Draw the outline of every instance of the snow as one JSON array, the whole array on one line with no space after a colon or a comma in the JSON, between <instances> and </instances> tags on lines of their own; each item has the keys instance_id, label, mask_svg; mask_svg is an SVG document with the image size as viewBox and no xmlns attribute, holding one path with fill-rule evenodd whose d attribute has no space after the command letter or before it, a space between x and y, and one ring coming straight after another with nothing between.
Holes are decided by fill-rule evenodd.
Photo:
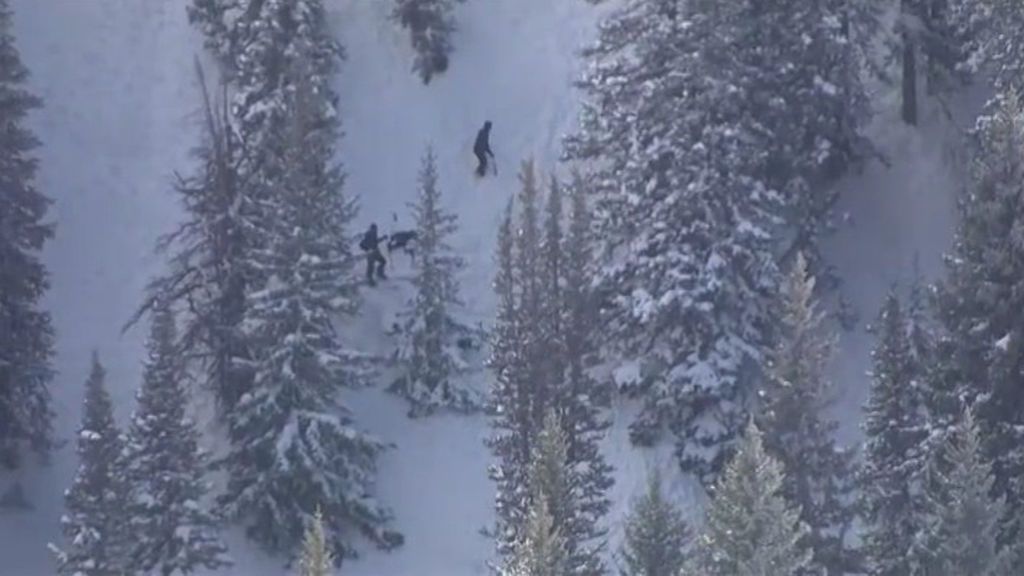
<instances>
[{"instance_id":1,"label":"snow","mask_svg":"<svg viewBox=\"0 0 1024 576\"><path fill-rule=\"evenodd\" d=\"M894 94L875 103L879 112L868 132L892 166L888 167L877 161L870 162L862 173L851 175L839 184L841 199L835 211L843 217L836 234L824 243L825 256L842 280L841 292L860 319L854 330L840 333L838 351L832 366L834 381L841 397L835 408L841 422L841 437L848 442L860 438L859 417L867 397L871 350L875 342L865 325L875 319L888 291L896 281L905 292L913 278L915 258L924 281L930 282L940 278L944 270L942 255L950 247L956 219L956 198L962 188L964 171L961 133L972 125L987 96L987 91L981 86L962 92L952 99L949 106L950 118L943 109L924 107L919 129L909 128L899 120L899 107Z\"/></svg>"},{"instance_id":2,"label":"snow","mask_svg":"<svg viewBox=\"0 0 1024 576\"><path fill-rule=\"evenodd\" d=\"M22 471L11 480L20 480L36 510L32 514L0 516L0 554L4 575L33 576L52 573L54 559L44 543L59 540L59 520L63 506L61 497L74 472L74 437L80 421L80 405L93 347L98 349L108 374L107 382L120 417L127 417L140 376L145 331L119 332L140 300L143 287L163 263L152 253L158 234L170 231L178 219L178 209L169 191L173 169L186 167L188 149L196 143L190 115L197 101L193 81L193 58L199 45L176 2L165 0L12 0L17 41L23 59L32 72L29 85L45 102L45 108L34 115L32 125L40 139L40 188L55 200L49 217L59 223L56 238L48 244L44 257L51 273L52 288L45 303L53 315L57 333L56 432L69 443L56 454L51 468ZM8 479L0 476L0 489Z\"/></svg>"},{"instance_id":3,"label":"snow","mask_svg":"<svg viewBox=\"0 0 1024 576\"><path fill-rule=\"evenodd\" d=\"M634 361L630 361L621 365L614 370L612 375L613 381L620 388L634 385L640 382L640 368L638 363Z\"/></svg>"},{"instance_id":4,"label":"snow","mask_svg":"<svg viewBox=\"0 0 1024 576\"><path fill-rule=\"evenodd\" d=\"M1008 333L995 342L994 346L999 350L1004 352L1008 351L1009 346L1011 341L1012 335L1011 333Z\"/></svg>"},{"instance_id":5,"label":"snow","mask_svg":"<svg viewBox=\"0 0 1024 576\"><path fill-rule=\"evenodd\" d=\"M47 102L32 124L41 138L41 187L57 201L51 215L60 226L45 255L54 283L47 301L58 330L57 428L61 438L74 439L91 349L99 348L119 417L127 417L140 376L144 334L140 330L120 331L140 300L144 285L164 264L152 249L158 236L173 229L181 214L169 190L172 172L189 168L188 150L198 142L193 57L202 53L200 37L188 25L182 0L12 0L19 48L33 75L30 86ZM516 191L518 161L532 155L542 171L554 169L561 137L574 124L578 95L569 87L583 67L575 53L593 35L596 19L612 7L571 0L476 0L459 5L450 70L425 86L409 69L413 57L406 32L387 22L387 1L328 0L329 18L349 54L337 84L345 138L340 151L348 173L347 190L360 198L359 230L376 220L384 230L410 219L406 204L415 200L418 162L427 144L434 146L445 204L459 215L461 230L452 243L468 264L461 278L467 325L492 321L495 233L508 197ZM370 550L342 570L349 576L466 576L483 574L493 545L479 530L492 525L493 486L485 473L491 457L483 442L488 432L485 417L444 415L410 421L403 401L374 389L343 393L359 426L395 447L380 459L379 500L394 509L406 545L388 555ZM950 133L969 124L983 95L970 93L952 103L953 127L935 110L918 132L903 128L896 119L896 103L882 97L872 133L893 164L889 169L876 162L842 182L839 212L850 215L824 248L845 282L843 292L863 319L873 318L892 280L907 282L915 254L927 279L937 278L954 219L953 198L960 182L957 157L949 155ZM61 497L75 469L73 442L56 454L54 465L0 478L0 493L9 481L21 481L35 511L0 515L0 550L4 574L32 576L52 573L52 555L44 543L60 541ZM627 439L637 406L618 398L604 449L617 470L609 523L613 551L621 537L620 521L633 498L643 492L649 470L660 469L667 493L684 506L691 521L699 517L700 491L676 473L671 445L637 450ZM407 282L396 276L365 294L363 314L347 334L367 353L388 354L394 343L385 334L412 293ZM845 438L856 438L872 339L860 326L843 336L833 375L844 396L838 407ZM233 533L227 536L238 564L224 575L279 576L290 573ZM487 118L494 122L492 145L497 155L499 174L477 181L471 149L476 131ZM614 371L616 383L636 381L639 366L625 365ZM636 293L636 313L642 316L656 306L648 294Z\"/></svg>"}]
</instances>

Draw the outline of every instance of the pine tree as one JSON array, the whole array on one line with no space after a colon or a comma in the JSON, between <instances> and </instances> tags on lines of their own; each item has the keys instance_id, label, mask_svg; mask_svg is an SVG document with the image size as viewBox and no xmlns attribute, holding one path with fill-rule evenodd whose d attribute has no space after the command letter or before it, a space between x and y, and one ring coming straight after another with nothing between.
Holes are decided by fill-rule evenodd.
<instances>
[{"instance_id":1,"label":"pine tree","mask_svg":"<svg viewBox=\"0 0 1024 576\"><path fill-rule=\"evenodd\" d=\"M130 535L127 530L125 503L128 494L123 461L124 440L115 423L111 400L105 386L105 372L94 351L91 370L86 386L82 422L78 435L77 451L79 466L71 487L65 494L65 513L61 518L62 529L67 545L62 551L51 545L58 558L58 574L65 576L121 576L126 566L128 544Z\"/></svg>"},{"instance_id":2,"label":"pine tree","mask_svg":"<svg viewBox=\"0 0 1024 576\"><path fill-rule=\"evenodd\" d=\"M409 31L413 48L416 53L412 70L420 76L424 84L428 84L435 75L445 72L449 65L449 56L452 50L451 37L455 29L452 13L456 0L394 0L394 6L392 10L392 18L401 26Z\"/></svg>"},{"instance_id":3,"label":"pine tree","mask_svg":"<svg viewBox=\"0 0 1024 576\"><path fill-rule=\"evenodd\" d=\"M553 179L546 207L547 216L542 227L538 211L539 195L531 162L523 165L518 232L514 236L511 204L499 234L499 272L495 284L499 305L491 365L497 377L492 399L495 432L489 443L497 460L490 473L498 484L496 537L499 554L506 558L512 555L528 515L527 471L534 453L541 448L539 435L549 411L554 411L560 421L566 446L566 481L573 505L566 510L551 510L560 533L569 549L568 569L574 574L599 574L605 571L599 553L605 531L600 522L610 505L606 493L611 484L610 469L600 452L598 444L607 424L601 416L597 386L588 373L593 355L587 272L591 263L586 209L581 185L574 201L569 237L564 237L561 186Z\"/></svg>"},{"instance_id":4,"label":"pine tree","mask_svg":"<svg viewBox=\"0 0 1024 576\"><path fill-rule=\"evenodd\" d=\"M568 467L568 442L560 419L553 410L547 413L543 427L537 435L533 457L529 469L529 492L532 499L543 498L546 502L546 510L551 516L556 529L565 537L565 532L563 528L575 512L575 506L572 481Z\"/></svg>"},{"instance_id":5,"label":"pine tree","mask_svg":"<svg viewBox=\"0 0 1024 576\"><path fill-rule=\"evenodd\" d=\"M183 383L183 366L175 348L176 331L173 313L164 303L154 313L148 345L148 358L138 399L138 405L132 420L127 443L126 472L132 495L128 509L132 540L130 556L133 571L165 575L188 574L200 568L213 570L230 565L226 550L217 533L217 519L204 507L209 488L203 477L206 464L206 454L199 448L197 431L185 413L187 398Z\"/></svg>"},{"instance_id":6,"label":"pine tree","mask_svg":"<svg viewBox=\"0 0 1024 576\"><path fill-rule=\"evenodd\" d=\"M550 180L544 211L543 233L540 242L538 255L540 259L541 287L543 297L539 319L540 323L536 325L536 330L545 350L544 377L556 390L552 392L556 402L560 402L564 394L559 390L564 387L560 385L566 372L565 327L565 285L567 264L564 257L566 248L564 236L563 192L562 185L553 174Z\"/></svg>"},{"instance_id":7,"label":"pine tree","mask_svg":"<svg viewBox=\"0 0 1024 576\"><path fill-rule=\"evenodd\" d=\"M6 0L0 0L0 111L4 126L4 136L0 141L0 163L3 167L4 183L0 190L0 467L13 468L18 466L26 447L45 457L53 447L52 428L53 415L49 387L53 374L51 360L53 355L54 335L49 314L40 309L40 301L49 285L48 274L40 259L40 251L53 234L53 225L44 222L50 202L36 187L37 159L32 155L39 142L25 125L27 114L41 106L41 101L25 89L29 72L21 61L11 29L13 16Z\"/></svg>"},{"instance_id":8,"label":"pine tree","mask_svg":"<svg viewBox=\"0 0 1024 576\"><path fill-rule=\"evenodd\" d=\"M541 196L533 160L523 161L520 175L521 187L519 194L520 219L515 236L515 252L514 271L518 279L519 300L516 312L520 326L532 328L519 331L524 374L524 382L528 383L531 429L535 435L542 429L544 420L557 392L548 361L550 337L541 328L545 323L543 319L546 312L542 231L540 209Z\"/></svg>"},{"instance_id":9,"label":"pine tree","mask_svg":"<svg viewBox=\"0 0 1024 576\"><path fill-rule=\"evenodd\" d=\"M928 367L934 365L936 340L935 328L932 315L932 301L928 286L921 275L919 261L915 255L914 266L914 274L910 286L907 302L906 318L910 359L915 369L919 393Z\"/></svg>"},{"instance_id":10,"label":"pine tree","mask_svg":"<svg viewBox=\"0 0 1024 576\"><path fill-rule=\"evenodd\" d=\"M303 552L300 562L301 576L332 576L334 559L328 547L325 535L322 514L318 508L312 520L306 529L303 541Z\"/></svg>"},{"instance_id":11,"label":"pine tree","mask_svg":"<svg viewBox=\"0 0 1024 576\"><path fill-rule=\"evenodd\" d=\"M529 516L524 530L525 536L523 540L517 547L514 555L505 568L499 570L500 576L567 576L572 574L567 567L568 562L564 548L564 542L555 525L554 520L547 506L547 499L538 497L530 508Z\"/></svg>"},{"instance_id":12,"label":"pine tree","mask_svg":"<svg viewBox=\"0 0 1024 576\"><path fill-rule=\"evenodd\" d=\"M324 104L334 114L337 96L329 83L345 53L342 47L333 40L327 27L328 21L322 0L193 0L188 9L190 20L205 35L205 44L220 61L222 72L232 86L232 114L237 123L237 130L250 152L240 168L244 179L257 186L263 178L274 178L263 163L282 124L287 122L286 94L295 87L292 73L303 59L308 74L305 78L325 100ZM335 131L336 127L329 123L320 129Z\"/></svg>"},{"instance_id":13,"label":"pine tree","mask_svg":"<svg viewBox=\"0 0 1024 576\"><path fill-rule=\"evenodd\" d=\"M334 163L334 132L323 128L333 117L312 80L308 66L298 65L290 82L297 88L285 104L289 120L268 144L274 153L262 169L279 174L273 195L268 195L256 227L261 232L260 249L252 252L246 267L260 271L266 280L251 287L247 295L249 307L243 326L254 364L253 385L227 417L231 449L225 461L230 477L223 501L229 514L246 525L248 534L271 551L295 552L306 520L322 502L331 546L345 556L353 554L341 527L354 527L378 545L389 549L401 544L402 536L385 527L392 515L372 497L376 457L386 446L356 429L351 413L338 400L339 390L366 382L363 355L344 347L334 329L335 318L351 318L359 308L352 271L354 260L346 233L355 211L343 191L343 174Z\"/></svg>"},{"instance_id":14,"label":"pine tree","mask_svg":"<svg viewBox=\"0 0 1024 576\"><path fill-rule=\"evenodd\" d=\"M245 266L245 256L254 245L255 230L247 224L259 205L250 187L244 185L239 168L247 153L232 125L226 85L220 98L210 94L202 69L196 70L203 97L203 143L193 152L198 165L192 174L178 176L174 189L184 208L186 219L175 231L161 238L157 248L169 261L168 270L148 284L146 299L129 324L136 323L162 300L172 303L186 302L181 339L181 353L195 363L203 386L212 392L221 414L228 413L251 385L251 359L240 327L248 305L244 295L253 276Z\"/></svg>"},{"instance_id":15,"label":"pine tree","mask_svg":"<svg viewBox=\"0 0 1024 576\"><path fill-rule=\"evenodd\" d=\"M973 407L986 457L993 463L994 495L1006 498L1011 518L1020 518L1024 496L1024 390L1018 384L1024 376L1024 219L1018 207L1024 197L1024 108L1013 94L1001 96L991 115L981 118L971 143L971 178L960 204L960 216L953 250L947 259L947 277L937 290L937 310L944 331L935 360L939 367L929 384L929 434L939 442L959 416L958 411L961 402ZM1008 522L1000 543L1015 541L1017 532L1016 522Z\"/></svg>"},{"instance_id":16,"label":"pine tree","mask_svg":"<svg viewBox=\"0 0 1024 576\"><path fill-rule=\"evenodd\" d=\"M441 192L437 183L436 161L432 151L428 149L420 171L420 193L418 201L412 208L417 222L417 249L418 267L413 283L418 291L406 319L404 333L407 337L401 349L399 358L403 361L403 373L392 386L392 390L407 398L411 405L410 415L423 415L445 407L461 411L475 410L481 403L473 388L460 381L460 376L470 368L458 352L457 341L473 332L451 314L460 305L457 274L464 266L464 261L454 253L446 240L457 231L457 217L441 207Z\"/></svg>"},{"instance_id":17,"label":"pine tree","mask_svg":"<svg viewBox=\"0 0 1024 576\"><path fill-rule=\"evenodd\" d=\"M767 343L769 319L768 296L777 279L771 247L782 197L751 176L742 164L762 156L743 126L731 123L734 99L717 79L716 64L703 61L702 54L728 52L715 34L717 22L701 3L638 0L625 3L602 26L598 44L585 53L594 64L581 85L586 95L581 131L566 142L566 157L598 168L588 174L603 262L595 273L609 355L640 365L645 378L633 392L644 406L631 428L634 442L654 443L666 427L676 433L683 468L709 482L720 469L743 424L751 392L740 375L758 360Z\"/></svg>"},{"instance_id":18,"label":"pine tree","mask_svg":"<svg viewBox=\"0 0 1024 576\"><path fill-rule=\"evenodd\" d=\"M593 262L589 209L586 202L587 187L582 177L576 174L570 189L570 219L566 236L561 243L561 257L564 286L560 293L558 318L561 322L558 350L565 356L560 363L561 391L559 395L559 408L568 443L568 460L578 492L579 518L574 531L569 537L596 562L601 543L606 534L601 524L610 507L608 492L613 485L612 468L601 453L600 444L610 423L602 412L607 406L607 394L588 371L596 360L594 343L596 339L590 283Z\"/></svg>"},{"instance_id":19,"label":"pine tree","mask_svg":"<svg viewBox=\"0 0 1024 576\"><path fill-rule=\"evenodd\" d=\"M228 414L252 387L253 362L241 325L249 307L245 294L259 289L267 279L262 269L249 267L253 253L263 251L261 230L254 223L273 216L267 213L282 173L272 159L280 156L275 140L288 122L287 96L296 89L293 71L302 66L308 74L303 78L322 99L318 102L326 121L316 127L336 141L339 133L335 94L330 83L344 52L327 32L325 13L321 0L192 0L188 8L189 19L204 35L206 47L216 56L224 82L223 100L214 106L206 93L206 142L196 151L200 166L196 173L180 180L176 188L190 217L175 233L161 241L161 249L173 249L170 272L155 282L138 318L161 296L188 302L190 313L183 324L184 353L203 362L208 386L214 391L222 414Z\"/></svg>"},{"instance_id":20,"label":"pine tree","mask_svg":"<svg viewBox=\"0 0 1024 576\"><path fill-rule=\"evenodd\" d=\"M540 232L537 206L539 195L532 161L524 161L520 173L521 189L518 196L520 201L519 225L515 227L511 200L498 235L498 272L495 280L498 308L490 365L496 376L491 401L493 434L488 442L497 461L490 469L491 478L499 485L496 495L497 524L495 533L498 552L504 559L512 555L526 523L529 511L529 469L535 448L535 439L543 425L543 419L551 405L551 380L542 330L530 327L540 327L543 308L543 294Z\"/></svg>"},{"instance_id":21,"label":"pine tree","mask_svg":"<svg viewBox=\"0 0 1024 576\"><path fill-rule=\"evenodd\" d=\"M770 356L759 419L766 448L776 456L787 471L783 492L787 499L800 507L802 520L809 528L806 543L814 554L814 559L801 574L842 574L856 572L860 560L844 539L855 517L853 497L854 479L852 454L836 446L835 435L838 424L825 413L831 402L831 386L826 377L827 364L834 349L835 337L826 330L814 296L815 280L808 273L805 259L799 253L779 297L780 338Z\"/></svg>"},{"instance_id":22,"label":"pine tree","mask_svg":"<svg viewBox=\"0 0 1024 576\"><path fill-rule=\"evenodd\" d=\"M492 433L487 442L496 461L489 466L489 476L496 484L496 524L494 532L498 554L505 559L512 554L519 539L520 528L526 523L528 508L527 473L531 457L532 437L535 431L531 415L530 381L525 373L521 334L525 331L519 317L519 280L515 272L515 258L513 228L513 205L510 199L498 233L497 270L494 286L498 301L489 366L495 375L490 401Z\"/></svg>"},{"instance_id":23,"label":"pine tree","mask_svg":"<svg viewBox=\"0 0 1024 576\"><path fill-rule=\"evenodd\" d=\"M576 504L571 475L567 462L567 438L557 414L552 409L546 416L543 429L537 435L535 451L529 467L528 480L528 491L530 499L527 518L520 540L516 543L514 553L507 562L507 569L501 573L510 576L566 576L578 574L590 574L594 568L573 559L577 548L571 540L566 538L566 532L571 530L576 511Z\"/></svg>"},{"instance_id":24,"label":"pine tree","mask_svg":"<svg viewBox=\"0 0 1024 576\"><path fill-rule=\"evenodd\" d=\"M594 548L596 538L602 534L589 525L590 518L581 513L581 500L580 483L569 454L569 435L565 430L566 426L555 410L551 410L545 419L544 426L537 436L529 474L529 491L533 499L542 498L546 499L546 510L551 516L555 531L559 534L565 556L564 565L567 574L585 576L604 574L605 570L599 555L599 550ZM538 504L533 501L532 508Z\"/></svg>"},{"instance_id":25,"label":"pine tree","mask_svg":"<svg viewBox=\"0 0 1024 576\"><path fill-rule=\"evenodd\" d=\"M994 481L991 467L985 457L979 430L969 408L928 469L931 476L925 495L924 528L914 557L921 562L915 568L920 574L950 576L964 574L983 576L1008 576L1019 573L1020 565L1012 547L1000 547L997 543L1001 523L1005 515L1006 502L1004 496L992 497Z\"/></svg>"},{"instance_id":26,"label":"pine tree","mask_svg":"<svg viewBox=\"0 0 1024 576\"><path fill-rule=\"evenodd\" d=\"M818 243L838 194L828 184L865 156L868 145L860 133L870 111L861 73L870 37L871 12L845 0L752 2L629 0L601 26L598 44L584 53L593 66L580 84L586 96L580 131L567 141L565 157L593 166L597 219L607 260L597 275L608 317L608 339L617 357L639 367L644 377L635 390L645 405L632 429L635 442L652 443L666 427L676 433L682 467L709 483L721 468L742 426L751 396L749 367L760 365L770 343L770 296L778 279L774 253L803 251L816 263ZM791 228L792 245L783 246L777 226L783 218Z\"/></svg>"},{"instance_id":27,"label":"pine tree","mask_svg":"<svg viewBox=\"0 0 1024 576\"><path fill-rule=\"evenodd\" d=\"M230 0L192 0L187 9L189 20L203 35L205 47L219 60L225 72L231 74L234 68L234 60L237 55L237 35L231 24L246 12L246 3Z\"/></svg>"},{"instance_id":28,"label":"pine tree","mask_svg":"<svg viewBox=\"0 0 1024 576\"><path fill-rule=\"evenodd\" d=\"M744 439L715 489L703 531L698 539L697 553L690 574L705 576L793 576L811 567L812 552L802 544L809 532L808 527L801 521L799 508L789 503L783 495L785 476L781 464L766 453L760 432L752 422L748 427Z\"/></svg>"},{"instance_id":29,"label":"pine tree","mask_svg":"<svg viewBox=\"0 0 1024 576\"><path fill-rule=\"evenodd\" d=\"M925 433L920 395L921 372L911 349L912 330L895 292L891 290L880 313L878 339L873 355L872 383L864 421L865 443L865 463L861 472L863 509L867 526L865 551L872 576L898 576L912 573L908 555L919 527L916 523L920 509L920 484L923 467Z\"/></svg>"},{"instance_id":30,"label":"pine tree","mask_svg":"<svg viewBox=\"0 0 1024 576\"><path fill-rule=\"evenodd\" d=\"M341 536L341 527L355 527L383 548L399 545L402 536L384 527L391 514L370 496L375 478L375 458L384 445L356 430L351 414L338 401L338 388L363 382L363 355L341 347L331 320L351 318L358 309L355 283L351 280L352 250L346 234L356 207L343 193L344 173L333 157L341 131L332 79L345 53L331 37L322 0L194 0L189 10L190 19L206 36L206 44L218 57L231 94L229 130L245 148L232 166L231 176L244 195L234 206L243 221L242 249L233 258L242 272L241 301L235 331L246 355L234 359L231 365L245 370L247 377L223 410L232 448L224 463L229 473L228 490L222 501L229 513L247 526L249 535L271 550L294 551L315 502L324 502L328 537L342 556L353 553Z\"/></svg>"},{"instance_id":31,"label":"pine tree","mask_svg":"<svg viewBox=\"0 0 1024 576\"><path fill-rule=\"evenodd\" d=\"M900 0L898 4L898 15L889 42L893 54L900 64L901 88L901 110L903 121L914 126L919 121L920 79L926 79L926 95L933 96L948 92L968 79L973 53L977 50L975 32L977 27L975 3L968 0Z\"/></svg>"},{"instance_id":32,"label":"pine tree","mask_svg":"<svg viewBox=\"0 0 1024 576\"><path fill-rule=\"evenodd\" d=\"M737 121L761 145L745 169L769 189L782 193L788 222L797 236L787 250L788 255L801 250L816 270L819 263L818 241L828 228L832 208L839 196L831 182L861 160L870 148L861 132L870 115L870 102L863 82L864 54L873 44L872 15L862 7L871 1L825 0L817 2L781 0L767 3L732 3L726 10L709 9L728 38L724 53L706 53L724 77L723 81L734 83Z\"/></svg>"},{"instance_id":33,"label":"pine tree","mask_svg":"<svg viewBox=\"0 0 1024 576\"><path fill-rule=\"evenodd\" d=\"M528 475L535 439L543 424L543 419L551 405L551 380L545 372L547 359L542 331L529 328L540 325L543 308L539 218L537 206L539 194L532 162L524 161L520 173L521 189L518 196L520 201L519 225L513 230L513 210L510 202L498 236L498 270L494 288L498 296L498 309L490 365L496 376L491 401L493 434L488 442L497 461L490 469L490 476L498 485L496 497L497 524L496 535L499 555L506 557L512 554L526 521L529 506Z\"/></svg>"},{"instance_id":34,"label":"pine tree","mask_svg":"<svg viewBox=\"0 0 1024 576\"><path fill-rule=\"evenodd\" d=\"M621 576L678 576L687 561L686 551L689 545L690 531L682 515L664 495L662 491L660 475L655 471L650 478L646 493L634 503L626 520L622 557L625 565Z\"/></svg>"},{"instance_id":35,"label":"pine tree","mask_svg":"<svg viewBox=\"0 0 1024 576\"><path fill-rule=\"evenodd\" d=\"M969 2L961 0L955 4L959 9L957 16L967 29L974 34L971 46L974 65L985 73L990 74L997 92L1014 92L1020 97L1024 97L1024 40L1018 32L1024 24L1024 7L1012 0L984 0L980 2Z\"/></svg>"}]
</instances>

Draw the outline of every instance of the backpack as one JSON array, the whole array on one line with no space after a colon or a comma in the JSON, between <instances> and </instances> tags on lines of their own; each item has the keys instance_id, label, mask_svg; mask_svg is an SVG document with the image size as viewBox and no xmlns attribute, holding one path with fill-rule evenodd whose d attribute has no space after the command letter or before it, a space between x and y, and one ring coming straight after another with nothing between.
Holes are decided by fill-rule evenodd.
<instances>
[{"instance_id":1,"label":"backpack","mask_svg":"<svg viewBox=\"0 0 1024 576\"><path fill-rule=\"evenodd\" d=\"M364 234L364 235L358 247L364 251L369 251L372 247L372 241L370 237L371 236L369 232Z\"/></svg>"}]
</instances>

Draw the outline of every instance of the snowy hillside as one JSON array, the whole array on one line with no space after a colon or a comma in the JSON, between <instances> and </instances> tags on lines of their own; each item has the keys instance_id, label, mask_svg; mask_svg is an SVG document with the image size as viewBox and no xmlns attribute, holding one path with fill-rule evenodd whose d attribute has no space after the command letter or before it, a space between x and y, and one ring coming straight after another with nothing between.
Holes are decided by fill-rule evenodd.
<instances>
[{"instance_id":1,"label":"snowy hillside","mask_svg":"<svg viewBox=\"0 0 1024 576\"><path fill-rule=\"evenodd\" d=\"M858 415L866 400L870 354L875 338L864 329L875 320L887 292L895 286L905 294L914 277L915 260L924 281L936 281L943 273L942 255L948 250L956 220L955 200L964 183L963 131L971 126L989 94L985 87L977 87L957 96L951 104L952 119L941 109L931 109L922 128L910 129L899 121L897 105L892 98L882 97L869 134L891 166L876 161L867 165L862 173L852 175L839 183L841 198L836 210L843 220L834 236L825 243L825 252L842 281L841 294L846 297L859 322L856 330L840 333L840 351L833 363L836 386L842 395L837 410L841 417L844 438L855 441L860 438Z\"/></svg>"},{"instance_id":2,"label":"snowy hillside","mask_svg":"<svg viewBox=\"0 0 1024 576\"><path fill-rule=\"evenodd\" d=\"M45 252L53 283L47 305L53 313L58 334L56 394L59 438L70 439L78 423L81 394L91 349L98 349L107 366L120 418L126 417L140 376L143 330L120 331L141 299L143 286L164 264L152 251L158 235L170 231L181 216L169 187L174 171L189 167L188 151L197 141L198 92L192 67L202 43L187 21L184 0L13 0L20 51L32 73L31 88L45 100L45 110L34 117L33 127L41 137L41 188L56 201L57 237ZM543 171L556 168L561 137L575 125L579 96L570 85L582 69L576 50L593 38L597 21L611 6L594 7L580 0L469 0L457 9L458 31L450 70L425 86L409 70L412 57L406 35L387 20L387 3L370 0L329 0L330 24L348 53L338 83L345 136L339 151L349 175L347 188L360 199L359 228L377 221L385 232L412 226L408 203L414 199L418 159L429 144L438 156L441 189L462 225L455 246L468 262L462 281L467 321L489 323L493 315L494 247L500 213L517 187L518 162L532 156ZM841 408L848 438L855 438L871 341L862 326L874 316L891 281L908 281L911 261L919 254L926 278L938 275L954 218L952 200L960 183L958 164L947 153L955 139L946 121L916 132L887 129L894 115L885 98L873 133L894 167L875 164L843 181L840 209L851 216L825 249L844 281L844 291L861 316L860 327L844 335L834 374L844 394ZM407 420L403 403L377 389L354 394L351 401L359 424L396 446L381 461L380 499L392 507L407 543L391 554L370 551L344 569L348 576L471 576L484 574L493 544L479 530L492 524L493 488L485 473L490 456L482 441L488 433L485 418L445 416L424 420ZM58 538L62 493L74 471L74 450L70 444L58 452L51 467L23 471L10 479L24 484L35 509L25 513L0 512L0 576L39 576L52 573L52 559L44 543ZM619 522L632 497L642 489L650 466L674 472L669 449L638 450L627 442L632 406L618 406L605 452L617 471L609 521L614 544L621 536ZM400 255L395 278L367 296L357 336L369 351L386 353L390 344L381 332L409 295ZM286 572L235 534L230 542L237 565L223 575L278 576ZM473 178L472 138L485 119L495 122L492 142L499 169L497 178ZM972 118L980 98L969 95L954 105L960 128ZM682 503L694 502L692 487L674 477L671 492Z\"/></svg>"},{"instance_id":3,"label":"snowy hillside","mask_svg":"<svg viewBox=\"0 0 1024 576\"><path fill-rule=\"evenodd\" d=\"M57 412L56 429L60 439L70 439L79 422L83 386L92 349L97 349L106 363L120 416L127 416L141 373L142 333L119 334L148 279L163 265L152 251L157 235L169 231L178 219L176 201L167 192L174 169L186 166L188 149L196 142L192 118L197 96L191 78L197 42L183 15L181 2L136 0L52 1L13 1L19 49L32 72L31 88L45 100L45 113L35 114L33 126L42 140L40 186L56 202L50 216L59 223L59 234L47 247L46 261L53 278L48 300L58 334L56 366L59 374L53 385ZM58 537L63 493L74 470L74 449L71 443L55 454L53 468L25 471L19 477L36 509L28 515L0 514L0 553L4 575L31 576L52 573L53 560L44 543Z\"/></svg>"}]
</instances>

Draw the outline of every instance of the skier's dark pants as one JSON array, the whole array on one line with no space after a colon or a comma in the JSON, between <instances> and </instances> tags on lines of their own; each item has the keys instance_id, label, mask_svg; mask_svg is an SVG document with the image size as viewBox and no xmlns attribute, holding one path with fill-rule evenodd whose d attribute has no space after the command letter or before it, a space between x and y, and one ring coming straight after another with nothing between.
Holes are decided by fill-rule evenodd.
<instances>
[{"instance_id":1,"label":"skier's dark pants","mask_svg":"<svg viewBox=\"0 0 1024 576\"><path fill-rule=\"evenodd\" d=\"M487 164L487 158L486 153L482 152L474 152L477 158L479 163L477 170L477 174L480 176L484 176L486 174Z\"/></svg>"},{"instance_id":2,"label":"skier's dark pants","mask_svg":"<svg viewBox=\"0 0 1024 576\"><path fill-rule=\"evenodd\" d=\"M374 265L376 264L377 268L376 269L377 276L382 279L385 279L385 275L384 271L386 263L385 259L378 248L367 251L367 268L366 272L367 278L370 282L374 282Z\"/></svg>"}]
</instances>

